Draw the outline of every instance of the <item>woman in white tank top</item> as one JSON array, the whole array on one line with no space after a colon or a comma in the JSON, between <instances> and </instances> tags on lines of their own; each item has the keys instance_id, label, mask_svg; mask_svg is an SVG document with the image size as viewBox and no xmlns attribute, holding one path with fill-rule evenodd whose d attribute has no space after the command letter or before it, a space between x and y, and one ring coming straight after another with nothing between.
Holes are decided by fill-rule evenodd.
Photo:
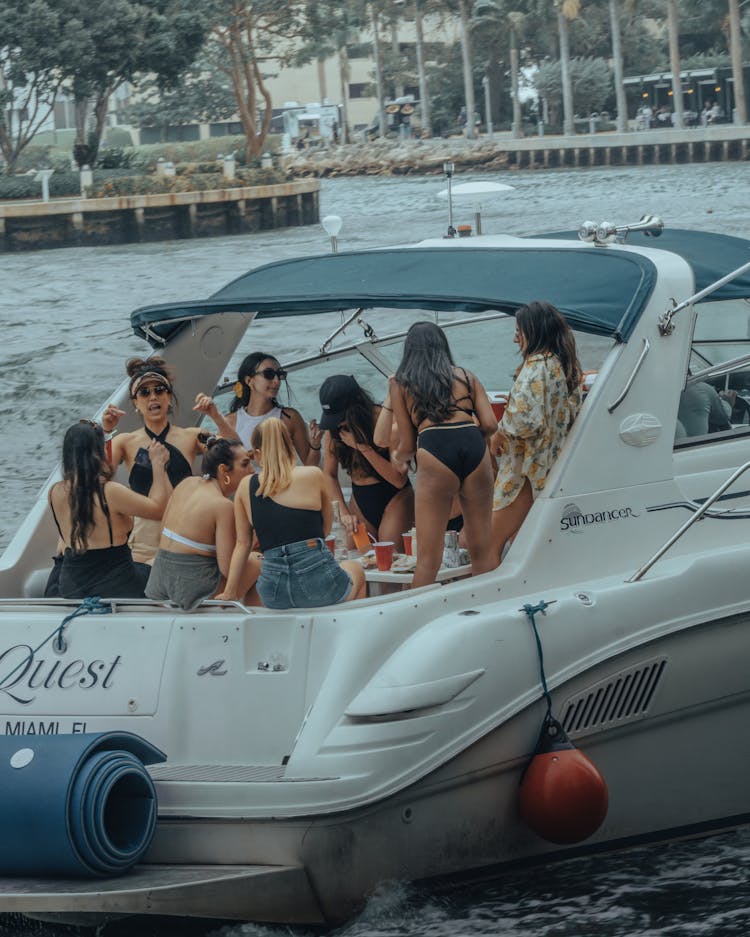
<instances>
[{"instance_id":1,"label":"woman in white tank top","mask_svg":"<svg viewBox=\"0 0 750 937\"><path fill-rule=\"evenodd\" d=\"M280 389L281 381L286 379L286 374L276 358L264 352L254 352L246 357L240 365L235 391L236 395L228 414L222 415L211 397L203 393L197 395L194 409L208 415L215 423L220 434L227 438L238 437L249 451L254 428L271 416L279 418L288 431L297 454L303 465L319 466L322 433L314 419L310 421L309 427L296 409L279 405L276 399Z\"/></svg>"}]
</instances>

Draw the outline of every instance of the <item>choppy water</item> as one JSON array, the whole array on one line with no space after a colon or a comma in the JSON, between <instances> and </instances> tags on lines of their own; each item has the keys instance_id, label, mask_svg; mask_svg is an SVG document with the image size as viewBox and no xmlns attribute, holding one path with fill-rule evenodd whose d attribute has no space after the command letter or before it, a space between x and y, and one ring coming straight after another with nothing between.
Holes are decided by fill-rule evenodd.
<instances>
[{"instance_id":1,"label":"choppy water","mask_svg":"<svg viewBox=\"0 0 750 937\"><path fill-rule=\"evenodd\" d=\"M276 259L328 249L327 239L319 227L313 227L231 238L0 255L0 472L2 497L0 548L5 547L59 455L62 431L76 418L91 415L122 378L125 358L148 349L130 333L128 315L137 305L205 297L248 268ZM509 937L651 937L655 935L737 935L750 933L750 832L746 831L568 863L504 877L500 882L463 888L441 895L406 886L385 886L356 921L335 931L337 937L498 934ZM628 222L647 212L659 213L669 226L702 228L745 236L750 228L750 189L746 164L724 164L534 172L498 175L497 180L517 186L513 193L481 205L484 231L522 234L576 226L585 219ZM446 204L436 199L443 181L435 176L325 180L320 211L343 216L341 248L390 244L443 234L447 224ZM255 327L260 342L285 356L317 345L329 331L328 322L315 332L307 321L304 335L286 330L277 321ZM118 924L116 932L124 937L146 934L186 937L197 930L186 923ZM220 937L308 937L306 929L241 925L222 929ZM0 919L0 935L57 934L64 930L12 919ZM472 221L473 205L457 205L453 222ZM458 182L490 178L466 173ZM201 933L218 935L216 927L198 927Z\"/></svg>"}]
</instances>

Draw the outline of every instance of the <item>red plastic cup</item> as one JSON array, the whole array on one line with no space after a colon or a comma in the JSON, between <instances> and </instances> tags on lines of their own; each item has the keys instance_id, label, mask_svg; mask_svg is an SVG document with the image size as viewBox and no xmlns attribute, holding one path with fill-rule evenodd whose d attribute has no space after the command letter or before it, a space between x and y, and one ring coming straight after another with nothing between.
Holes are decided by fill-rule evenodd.
<instances>
[{"instance_id":1,"label":"red plastic cup","mask_svg":"<svg viewBox=\"0 0 750 937\"><path fill-rule=\"evenodd\" d=\"M412 536L411 532L404 532L402 535L404 549L404 553L409 556L413 555L412 554Z\"/></svg>"},{"instance_id":2,"label":"red plastic cup","mask_svg":"<svg viewBox=\"0 0 750 937\"><path fill-rule=\"evenodd\" d=\"M335 535L330 534L325 538L325 542L329 549L331 554L335 556Z\"/></svg>"},{"instance_id":3,"label":"red plastic cup","mask_svg":"<svg viewBox=\"0 0 750 937\"><path fill-rule=\"evenodd\" d=\"M378 571L389 571L392 564L394 552L394 542L390 541L378 542L373 544L376 560Z\"/></svg>"}]
</instances>

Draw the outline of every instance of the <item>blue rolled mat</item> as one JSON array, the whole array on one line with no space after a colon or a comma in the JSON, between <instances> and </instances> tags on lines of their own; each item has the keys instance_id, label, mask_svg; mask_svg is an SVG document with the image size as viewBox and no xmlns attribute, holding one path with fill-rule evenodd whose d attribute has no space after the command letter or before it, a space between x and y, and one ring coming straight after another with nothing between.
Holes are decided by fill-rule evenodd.
<instances>
[{"instance_id":1,"label":"blue rolled mat","mask_svg":"<svg viewBox=\"0 0 750 937\"><path fill-rule=\"evenodd\" d=\"M39 736L0 735L0 874L14 875L95 877L116 875L129 869L141 858L151 843L157 822L157 799L154 785L144 765L166 761L165 754L140 737L128 732Z\"/></svg>"}]
</instances>

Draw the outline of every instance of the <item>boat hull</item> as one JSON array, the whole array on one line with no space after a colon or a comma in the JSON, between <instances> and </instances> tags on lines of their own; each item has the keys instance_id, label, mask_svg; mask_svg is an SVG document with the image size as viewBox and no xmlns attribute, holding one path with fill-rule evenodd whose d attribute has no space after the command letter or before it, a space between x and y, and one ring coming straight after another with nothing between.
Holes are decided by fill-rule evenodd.
<instances>
[{"instance_id":1,"label":"boat hull","mask_svg":"<svg viewBox=\"0 0 750 937\"><path fill-rule=\"evenodd\" d=\"M601 828L585 842L565 848L544 841L525 826L518 813L518 784L527 758L511 757L539 727L545 708L537 703L491 732L426 777L395 795L363 808L333 814L286 819L162 818L147 861L127 876L102 882L0 880L0 909L70 921L69 914L157 914L294 923L337 923L353 916L382 881L425 881L457 876L482 877L513 867L735 826L748 820L747 779L750 768L750 748L744 736L750 712L750 694L733 692L732 677L747 624L746 615L706 624L633 650L576 677L555 693L560 711L591 688L653 658L669 661L651 709L614 726L570 733L603 774L609 787L610 810ZM704 692L697 692L695 673L700 673Z\"/></svg>"}]
</instances>

